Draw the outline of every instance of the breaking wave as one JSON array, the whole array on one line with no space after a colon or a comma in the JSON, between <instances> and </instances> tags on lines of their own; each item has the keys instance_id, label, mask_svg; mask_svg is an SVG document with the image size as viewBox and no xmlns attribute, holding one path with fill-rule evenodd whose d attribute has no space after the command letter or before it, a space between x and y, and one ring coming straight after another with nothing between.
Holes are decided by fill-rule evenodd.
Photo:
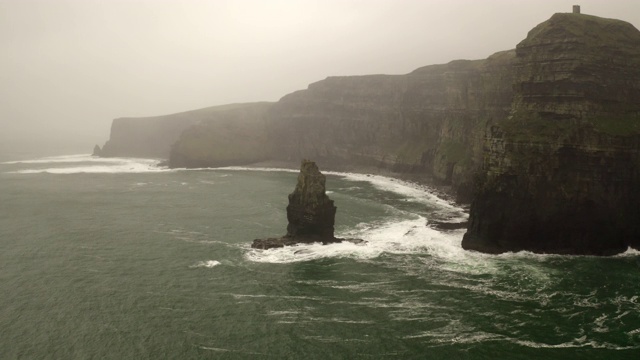
<instances>
[{"instance_id":1,"label":"breaking wave","mask_svg":"<svg viewBox=\"0 0 640 360\"><path fill-rule=\"evenodd\" d=\"M361 224L354 230L344 234L337 234L338 237L355 238L363 239L367 243L357 244L345 241L341 243L325 245L319 243L311 244L302 244L281 248L266 250L251 249L247 254L248 259L255 262L284 263L306 261L330 257L342 257L358 259L369 259L377 257L384 253L402 254L413 253L420 250L424 251L429 244L426 240L441 241L458 241L454 239L446 239L446 235L425 226L426 220L421 217L415 220L394 221L378 224Z\"/></svg>"},{"instance_id":2,"label":"breaking wave","mask_svg":"<svg viewBox=\"0 0 640 360\"><path fill-rule=\"evenodd\" d=\"M137 158L104 158L94 157L88 154L72 155L40 158L31 160L11 161L2 163L2 165L14 166L20 166L20 168L8 171L9 173L20 174L38 174L42 173L57 174L74 174L83 173L104 174L127 173L149 173L166 172L171 170L167 168L159 166L160 160Z\"/></svg>"},{"instance_id":3,"label":"breaking wave","mask_svg":"<svg viewBox=\"0 0 640 360\"><path fill-rule=\"evenodd\" d=\"M103 163L110 162L120 162L119 158L105 158L95 157L89 154L77 154L75 155L69 155L46 157L35 159L25 160L9 161L0 163L4 165L25 164L36 164L59 163L66 163L89 162L99 162Z\"/></svg>"},{"instance_id":4,"label":"breaking wave","mask_svg":"<svg viewBox=\"0 0 640 360\"><path fill-rule=\"evenodd\" d=\"M189 267L194 268L212 268L221 264L219 261L213 260L209 260L205 261L201 261Z\"/></svg>"}]
</instances>

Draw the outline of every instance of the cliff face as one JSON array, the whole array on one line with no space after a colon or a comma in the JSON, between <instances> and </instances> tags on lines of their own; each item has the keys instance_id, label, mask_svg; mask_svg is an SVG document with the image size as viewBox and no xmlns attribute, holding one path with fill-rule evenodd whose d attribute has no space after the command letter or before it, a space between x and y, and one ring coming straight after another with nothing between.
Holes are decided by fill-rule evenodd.
<instances>
[{"instance_id":1,"label":"cliff face","mask_svg":"<svg viewBox=\"0 0 640 360\"><path fill-rule=\"evenodd\" d=\"M180 119L182 120L174 119L169 116L161 117L133 118L122 118L114 119L112 123L110 137L99 152L95 154L104 157L138 157L161 158L167 157L172 143L175 142L179 134L184 130L195 123L195 121Z\"/></svg>"},{"instance_id":2,"label":"cliff face","mask_svg":"<svg viewBox=\"0 0 640 360\"><path fill-rule=\"evenodd\" d=\"M522 250L541 252L606 255L623 251L629 246L640 247L640 192L636 190L640 184L640 32L628 23L578 14L556 14L549 20L534 28L516 48L514 99L509 117L491 126L487 133L483 162L483 173L472 204L469 229L463 240L463 248L493 253Z\"/></svg>"},{"instance_id":3,"label":"cliff face","mask_svg":"<svg viewBox=\"0 0 640 360\"><path fill-rule=\"evenodd\" d=\"M508 50L481 61L455 61L445 65L426 66L409 74L396 76L380 75L349 77L333 77L310 85L308 89L285 96L271 108L267 116L268 142L273 145L272 156L277 159L292 160L303 158L313 158L324 163L339 166L382 166L398 171L423 173L440 182L453 185L463 199L468 196L473 173L481 162L481 134L487 124L508 114L511 102L511 62L515 54Z\"/></svg>"},{"instance_id":4,"label":"cliff face","mask_svg":"<svg viewBox=\"0 0 640 360\"><path fill-rule=\"evenodd\" d=\"M183 131L179 138L171 148L168 164L172 167L185 167L194 168L249 164L269 159L269 152L265 148L267 147L265 114L273 104L269 103L251 103L249 104L240 104L235 107L228 109L219 110L192 126Z\"/></svg>"},{"instance_id":5,"label":"cliff face","mask_svg":"<svg viewBox=\"0 0 640 360\"><path fill-rule=\"evenodd\" d=\"M515 56L514 51L505 51L494 55L485 60L471 61L454 61L448 64L423 67L407 75L380 75L341 77L331 77L313 84L306 89L285 96L278 102L270 106L265 104L226 111L217 111L214 119L202 120L195 125L186 128L172 148L169 158L171 167L205 167L244 164L266 160L278 160L296 162L302 158L311 158L333 167L382 167L403 172L413 172L428 176L441 183L453 185L461 200L469 200L473 175L482 162L482 135L487 124L507 116L512 100L512 62Z\"/></svg>"},{"instance_id":6,"label":"cliff face","mask_svg":"<svg viewBox=\"0 0 640 360\"><path fill-rule=\"evenodd\" d=\"M134 157L169 158L171 147L179 138L182 132L194 125L206 122L214 122L219 119L223 122L230 117L229 113L240 112L246 107L263 106L268 106L269 103L254 103L250 104L234 104L218 106L163 116L132 118L120 118L113 120L109 139L99 153L100 156L109 157L125 156Z\"/></svg>"}]
</instances>

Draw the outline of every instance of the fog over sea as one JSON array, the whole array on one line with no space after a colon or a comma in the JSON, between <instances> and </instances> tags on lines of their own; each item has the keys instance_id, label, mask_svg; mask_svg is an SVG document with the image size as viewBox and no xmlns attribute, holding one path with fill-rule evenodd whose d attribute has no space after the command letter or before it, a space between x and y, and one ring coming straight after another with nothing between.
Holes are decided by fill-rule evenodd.
<instances>
[{"instance_id":1,"label":"fog over sea","mask_svg":"<svg viewBox=\"0 0 640 360\"><path fill-rule=\"evenodd\" d=\"M0 359L469 359L639 359L640 349L640 252L631 250L611 258L510 253L496 256L464 251L460 245L464 230L440 231L429 226L435 221L458 222L468 217L467 210L438 197L427 188L387 177L327 172L327 193L337 206L336 236L366 239L366 244L305 245L269 250L250 249L250 242L256 238L285 234L287 196L295 187L297 170L236 167L192 170L159 168L156 160L115 158L105 159L76 155L29 159L3 159L0 164Z\"/></svg>"}]
</instances>

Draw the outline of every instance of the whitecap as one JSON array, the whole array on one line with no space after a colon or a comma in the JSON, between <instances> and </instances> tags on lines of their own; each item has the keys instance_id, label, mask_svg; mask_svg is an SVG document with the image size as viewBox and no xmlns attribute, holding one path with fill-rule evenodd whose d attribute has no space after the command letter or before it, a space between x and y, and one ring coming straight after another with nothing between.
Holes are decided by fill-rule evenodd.
<instances>
[{"instance_id":1,"label":"whitecap","mask_svg":"<svg viewBox=\"0 0 640 360\"><path fill-rule=\"evenodd\" d=\"M236 350L232 350L223 348L216 348L212 347L200 346L201 349L206 350L220 352L231 352Z\"/></svg>"},{"instance_id":2,"label":"whitecap","mask_svg":"<svg viewBox=\"0 0 640 360\"><path fill-rule=\"evenodd\" d=\"M205 261L201 261L189 267L194 268L198 268L203 267L208 268L212 268L221 264L219 261L213 260L209 260Z\"/></svg>"}]
</instances>

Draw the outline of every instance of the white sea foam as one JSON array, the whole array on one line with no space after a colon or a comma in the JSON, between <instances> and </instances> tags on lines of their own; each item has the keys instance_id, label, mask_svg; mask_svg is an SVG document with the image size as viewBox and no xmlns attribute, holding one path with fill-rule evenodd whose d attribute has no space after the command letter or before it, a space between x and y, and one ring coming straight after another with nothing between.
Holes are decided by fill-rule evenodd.
<instances>
[{"instance_id":1,"label":"white sea foam","mask_svg":"<svg viewBox=\"0 0 640 360\"><path fill-rule=\"evenodd\" d=\"M352 181L356 181L369 182L375 187L380 190L393 192L405 196L410 199L426 203L430 205L436 205L451 210L457 211L463 214L466 213L464 209L448 201L437 196L432 190L425 186L389 177L378 175L363 174L336 172L329 171L324 173L332 175L340 176Z\"/></svg>"},{"instance_id":2,"label":"white sea foam","mask_svg":"<svg viewBox=\"0 0 640 360\"><path fill-rule=\"evenodd\" d=\"M212 268L221 264L219 261L213 260L209 260L205 261L201 261L189 267L194 268L202 268L200 267L208 268Z\"/></svg>"},{"instance_id":3,"label":"white sea foam","mask_svg":"<svg viewBox=\"0 0 640 360\"><path fill-rule=\"evenodd\" d=\"M298 173L299 170L283 168L258 167L251 167L231 166L227 166L229 167L207 168L210 170L219 170L242 171L249 171L270 172L281 172Z\"/></svg>"},{"instance_id":4,"label":"white sea foam","mask_svg":"<svg viewBox=\"0 0 640 360\"><path fill-rule=\"evenodd\" d=\"M95 161L104 162L115 161L115 158L102 158L94 157L89 154L78 154L74 155L68 155L60 156L46 157L35 159L25 160L11 161L0 163L1 164L35 164L58 163L67 163L80 162Z\"/></svg>"},{"instance_id":5,"label":"white sea foam","mask_svg":"<svg viewBox=\"0 0 640 360\"><path fill-rule=\"evenodd\" d=\"M429 338L433 343L440 344L471 344L481 342L504 340L505 337L502 335L483 332L452 332L454 333L446 332L442 332L442 328L435 331L426 331L415 335L405 336L406 339L425 338Z\"/></svg>"},{"instance_id":6,"label":"white sea foam","mask_svg":"<svg viewBox=\"0 0 640 360\"><path fill-rule=\"evenodd\" d=\"M432 254L433 256L445 258L454 257L464 257L464 250L459 246L463 232L459 231L446 233L427 227L427 220L423 217L416 215L414 219L392 219L383 223L361 224L350 231L337 236L342 237L363 239L368 242L364 244L355 244L348 242L328 245L314 244L301 244L297 246L266 250L251 249L246 255L249 260L257 262L283 263L307 261L321 258L342 257L360 259L369 259L377 257L384 253L399 254L407 254L419 252ZM339 176L351 181L368 182L379 190L392 192L405 196L408 200L421 202L438 207L452 218L464 219L468 216L464 209L432 193L428 188L415 184L383 176L335 172L325 172L325 174ZM296 173L299 171L290 169L269 168L226 167L219 169L241 171L279 171Z\"/></svg>"},{"instance_id":7,"label":"white sea foam","mask_svg":"<svg viewBox=\"0 0 640 360\"><path fill-rule=\"evenodd\" d=\"M384 253L397 254L409 254L419 252L428 252L435 256L448 256L453 252L463 251L459 245L461 233L443 233L425 226L426 221L422 216L412 220L392 220L385 223L375 224L361 224L352 231L344 234L337 234L341 237L354 238L361 238L367 242L363 244L356 244L349 242L344 242L336 244L323 245L319 243L311 244L299 244L295 246L266 250L251 249L246 255L247 259L257 262L278 263L285 263L307 261L322 258L339 257L359 259L369 259L377 257Z\"/></svg>"},{"instance_id":8,"label":"white sea foam","mask_svg":"<svg viewBox=\"0 0 640 360\"><path fill-rule=\"evenodd\" d=\"M371 340L361 339L351 339L338 336L303 336L304 339L307 339L315 341L331 343L356 342L371 342Z\"/></svg>"},{"instance_id":9,"label":"white sea foam","mask_svg":"<svg viewBox=\"0 0 640 360\"><path fill-rule=\"evenodd\" d=\"M622 346L610 343L590 340L585 336L561 343L551 344L527 340L522 340L499 334L490 333L479 331L474 331L468 327L457 324L457 321L452 321L450 325L430 331L426 331L413 335L405 336L405 338L429 338L431 342L444 345L457 344L469 344L481 342L496 341L504 341L519 345L524 347L540 349L586 348L618 350L627 350L640 349L640 346Z\"/></svg>"},{"instance_id":10,"label":"white sea foam","mask_svg":"<svg viewBox=\"0 0 640 360\"><path fill-rule=\"evenodd\" d=\"M300 244L296 246L265 250L250 249L246 254L247 259L257 262L278 263L283 263L307 261L321 258L342 257L360 259L369 259L377 257L384 253L399 254L407 254L419 252L429 253L437 257L462 257L465 251L459 246L463 231L443 232L427 227L427 220L423 217L415 215L413 219L393 219L383 223L361 224L354 229L337 236L348 238L360 238L366 240L366 244L355 244L348 242L327 245L315 244ZM325 174L342 177L349 181L370 183L379 190L392 192L402 195L410 201L420 202L439 208L441 212L454 221L466 220L468 215L465 209L437 196L428 187L384 176L326 171ZM298 170L278 168L224 167L215 170L282 172L298 173Z\"/></svg>"},{"instance_id":11,"label":"white sea foam","mask_svg":"<svg viewBox=\"0 0 640 360\"><path fill-rule=\"evenodd\" d=\"M640 256L640 250L637 250L629 247L626 251L617 255L614 256L618 257L635 257Z\"/></svg>"},{"instance_id":12,"label":"white sea foam","mask_svg":"<svg viewBox=\"0 0 640 360\"><path fill-rule=\"evenodd\" d=\"M553 271L539 264L522 261L522 254L504 254L499 256L463 250L461 243L464 230L442 232L425 226L426 221L422 216L415 219L402 220L394 219L381 223L361 224L351 231L337 235L338 237L363 239L367 243L357 244L347 242L326 245L318 244L306 244L266 250L250 249L245 254L245 258L250 261L265 263L285 263L304 262L324 258L347 258L366 261L377 258L384 254L406 255L417 254L423 255L407 263L394 262L393 266L402 268L405 272L421 276L427 268L434 267L447 272L476 275L498 274L515 266L521 270L516 274L523 274L523 280L541 288L554 279ZM463 288L476 292L486 293L499 298L509 298L520 295L510 291L495 291L491 283L484 284L476 280L475 284L447 280L441 285ZM535 300L548 303L548 298L541 297L533 299L525 295L522 301ZM532 253L525 256L539 256Z\"/></svg>"},{"instance_id":13,"label":"white sea foam","mask_svg":"<svg viewBox=\"0 0 640 360\"><path fill-rule=\"evenodd\" d=\"M231 353L234 352L252 355L263 355L261 356L267 355L263 353L253 352L243 350L239 350L223 348L212 347L210 346L199 345L198 347L201 349L210 351L226 353L229 352Z\"/></svg>"},{"instance_id":14,"label":"white sea foam","mask_svg":"<svg viewBox=\"0 0 640 360\"><path fill-rule=\"evenodd\" d=\"M133 173L164 172L172 170L158 166L159 161L153 159L131 158L97 158L87 154L85 155L77 155L53 157L22 161L7 162L3 164L52 165L56 165L53 167L38 167L11 171L11 173L26 174L37 174L41 173L60 174L95 173Z\"/></svg>"},{"instance_id":15,"label":"white sea foam","mask_svg":"<svg viewBox=\"0 0 640 360\"><path fill-rule=\"evenodd\" d=\"M584 338L576 339L574 341L556 344L549 344L525 340L508 339L511 342L523 346L533 348L591 348L598 349L621 350L627 350L640 349L640 346L620 346L615 344L607 343L603 343L595 341L586 341L586 338L582 337Z\"/></svg>"},{"instance_id":16,"label":"white sea foam","mask_svg":"<svg viewBox=\"0 0 640 360\"><path fill-rule=\"evenodd\" d=\"M422 217L412 220L391 220L384 223L360 224L357 228L338 236L364 239L368 243L359 245L347 242L329 245L311 244L267 250L250 250L246 255L250 261L282 263L306 261L330 257L343 257L361 259L369 259L377 257L384 253L404 254L411 253L424 253L445 261L441 266L446 270L459 272L480 274L498 272L500 262L518 261L520 267L524 266L520 260L525 259L543 261L566 256L553 254L538 254L526 251L512 252L495 255L466 251L460 246L464 230L444 232L426 227L427 220ZM429 187L384 176L326 171L325 174L339 176L351 181L370 183L379 190L393 192L404 196L411 201L419 202L438 207L438 212L453 223L468 220L468 212L463 208L438 196ZM280 172L298 173L297 169L239 167L235 166L210 169L209 170ZM548 280L549 274L532 265L526 265L529 275L541 281ZM640 255L640 250L629 249L617 257L634 257Z\"/></svg>"},{"instance_id":17,"label":"white sea foam","mask_svg":"<svg viewBox=\"0 0 640 360\"><path fill-rule=\"evenodd\" d=\"M206 350L220 352L232 352L236 350L232 350L223 348L218 348L202 346L199 346L201 349Z\"/></svg>"}]
</instances>

